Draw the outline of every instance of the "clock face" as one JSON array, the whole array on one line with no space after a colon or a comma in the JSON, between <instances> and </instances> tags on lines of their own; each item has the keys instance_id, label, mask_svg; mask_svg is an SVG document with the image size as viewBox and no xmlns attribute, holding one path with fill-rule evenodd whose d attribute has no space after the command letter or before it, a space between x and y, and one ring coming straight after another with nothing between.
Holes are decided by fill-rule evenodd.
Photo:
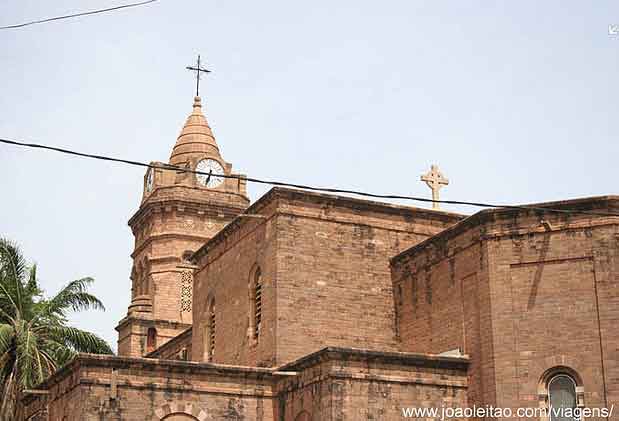
<instances>
[{"instance_id":1,"label":"clock face","mask_svg":"<svg viewBox=\"0 0 619 421\"><path fill-rule=\"evenodd\" d=\"M224 170L220 163L213 159L204 159L199 161L196 167L196 171L207 173L211 173L210 178L207 183L208 174L196 174L196 178L200 184L209 188L214 188L219 186L224 182L224 178L218 176L224 174Z\"/></svg>"},{"instance_id":2,"label":"clock face","mask_svg":"<svg viewBox=\"0 0 619 421\"><path fill-rule=\"evenodd\" d=\"M153 177L154 179L153 169L151 168L149 168L147 175L146 185L146 189L149 193L152 190L153 186Z\"/></svg>"}]
</instances>

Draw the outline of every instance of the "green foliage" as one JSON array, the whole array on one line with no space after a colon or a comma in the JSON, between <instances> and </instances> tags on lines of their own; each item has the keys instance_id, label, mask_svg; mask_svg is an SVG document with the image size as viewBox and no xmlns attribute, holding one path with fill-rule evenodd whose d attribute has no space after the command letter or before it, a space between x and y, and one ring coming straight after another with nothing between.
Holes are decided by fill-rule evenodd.
<instances>
[{"instance_id":1,"label":"green foliage","mask_svg":"<svg viewBox=\"0 0 619 421\"><path fill-rule=\"evenodd\" d=\"M24 390L32 388L43 381L63 365L67 363L79 352L106 354L113 354L110 346L96 335L67 325L67 315L71 312L93 309L104 310L104 306L98 298L88 292L88 288L93 282L93 278L84 278L72 281L51 298L46 298L38 283L36 265L29 266L17 246L9 241L0 237L0 394L3 398L0 407L0 421L14 419L18 401Z\"/></svg>"}]
</instances>

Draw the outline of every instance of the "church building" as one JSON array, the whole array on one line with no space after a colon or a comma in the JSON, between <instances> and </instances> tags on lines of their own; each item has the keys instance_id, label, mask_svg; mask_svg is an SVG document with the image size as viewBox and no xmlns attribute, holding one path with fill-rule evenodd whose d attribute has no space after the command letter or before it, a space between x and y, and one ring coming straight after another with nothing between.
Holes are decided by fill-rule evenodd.
<instances>
[{"instance_id":1,"label":"church building","mask_svg":"<svg viewBox=\"0 0 619 421\"><path fill-rule=\"evenodd\" d=\"M605 196L480 211L473 216L285 188L274 188L252 204L247 196L245 175L236 174L223 155L203 112L198 96L167 162L152 162L143 179L143 198L128 223L135 238L129 282L118 280L118 288L131 288L131 303L118 324L118 356L81 354L23 399L23 420L79 421L311 421L399 420L405 418L440 419L443 409L504 407L515 415L485 413L444 419L516 418L519 407L539 411L533 420L565 419L543 413L548 407L605 409L619 402L619 293L619 196ZM612 414L586 417L593 420L619 420L618 409ZM413 415L418 408L438 409L438 414Z\"/></svg>"}]
</instances>

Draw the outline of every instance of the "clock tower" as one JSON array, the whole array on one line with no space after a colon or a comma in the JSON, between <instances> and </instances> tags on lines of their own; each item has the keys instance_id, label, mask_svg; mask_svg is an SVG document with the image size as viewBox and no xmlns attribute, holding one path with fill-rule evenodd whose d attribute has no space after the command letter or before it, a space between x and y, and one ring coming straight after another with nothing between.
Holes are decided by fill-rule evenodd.
<instances>
[{"instance_id":1,"label":"clock tower","mask_svg":"<svg viewBox=\"0 0 619 421\"><path fill-rule=\"evenodd\" d=\"M244 210L249 205L244 178L225 178L220 175L232 175L232 165L222 158L218 145L203 113L200 97L195 96L193 108L172 150L169 163L177 167L209 173L209 176L174 170L164 163L152 162L144 177L142 201L138 210L128 222L135 238L131 276L131 300L127 314L118 324L118 354L122 356L143 356L192 326L192 309L193 265L188 261L189 256Z\"/></svg>"}]
</instances>

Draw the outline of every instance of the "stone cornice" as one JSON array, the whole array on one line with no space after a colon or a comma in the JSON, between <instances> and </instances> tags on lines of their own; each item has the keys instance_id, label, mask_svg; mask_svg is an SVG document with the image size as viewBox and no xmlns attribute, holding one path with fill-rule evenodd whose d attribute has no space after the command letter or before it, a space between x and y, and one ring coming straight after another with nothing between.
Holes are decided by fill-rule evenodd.
<instances>
[{"instance_id":1,"label":"stone cornice","mask_svg":"<svg viewBox=\"0 0 619 421\"><path fill-rule=\"evenodd\" d=\"M228 217L237 215L245 210L245 207L241 205L237 206L233 204L223 201L219 201L212 198L205 198L201 200L178 198L163 197L159 198L148 199L143 202L138 210L129 218L128 225L131 227L137 226L141 220L152 212L164 210L169 207L178 209L180 207L187 211L198 214L201 212L207 212L215 216L221 213ZM248 204L250 199L244 198Z\"/></svg>"},{"instance_id":2,"label":"stone cornice","mask_svg":"<svg viewBox=\"0 0 619 421\"><path fill-rule=\"evenodd\" d=\"M247 209L249 210L260 206L261 202L265 205L277 198L307 202L312 202L318 204L328 204L338 207L343 207L356 210L369 211L380 213L395 214L405 216L412 216L423 217L429 219L437 219L449 222L460 220L466 217L466 215L451 212L407 206L356 198L354 197L336 195L303 190L278 187L274 187L251 206Z\"/></svg>"},{"instance_id":3,"label":"stone cornice","mask_svg":"<svg viewBox=\"0 0 619 421\"><path fill-rule=\"evenodd\" d=\"M412 366L432 368L460 370L466 372L470 362L468 356L458 357L442 356L431 354L396 352L386 352L352 348L334 347L327 347L279 367L277 371L297 371L306 369L325 361L336 361L340 360L351 361L371 362L383 364L395 364L405 366Z\"/></svg>"},{"instance_id":4,"label":"stone cornice","mask_svg":"<svg viewBox=\"0 0 619 421\"><path fill-rule=\"evenodd\" d=\"M208 375L257 380L270 380L275 376L274 369L243 366L236 366L221 364L175 360L169 360L135 357L123 357L110 355L85 354L81 352L70 362L62 367L50 377L35 388L39 390L48 390L69 377L73 378L71 388L78 383L84 383L84 377L72 377L83 368L94 367L115 369L143 371L148 372L163 379L168 378L170 373L178 373L196 375ZM37 397L27 396L23 401L28 401Z\"/></svg>"},{"instance_id":5,"label":"stone cornice","mask_svg":"<svg viewBox=\"0 0 619 421\"><path fill-rule=\"evenodd\" d=\"M174 373L192 376L213 376L239 380L239 384L246 385L248 380L274 383L258 386L261 396L272 397L274 392L262 388L276 386L278 382L297 376L300 372L326 361L353 361L367 363L376 363L380 365L412 366L437 370L451 370L457 375L465 375L469 365L469 357L453 357L414 353L373 351L353 348L327 347L280 367L264 368L178 360L169 360L141 357L124 357L109 355L79 354L70 362L61 368L49 378L37 386L36 389L52 391L52 397L65 394L78 385L108 385L111 381L88 376L92 368L99 368L129 372L147 373L155 378L165 379ZM442 379L431 380L412 376L383 375L377 374L372 376L350 373L339 370L327 373L331 377L365 381L369 380L402 383L429 384L458 387L466 387L465 381ZM250 388L231 387L225 390L219 387L204 389L203 393L219 393L241 395L255 395L257 390L255 386ZM159 385L148 382L128 382L121 380L117 387L146 388L150 389L160 387L164 390L170 390L168 383ZM179 391L198 390L194 385L177 385ZM39 398L30 394L21 401L27 404ZM60 389L51 389L68 379L70 384Z\"/></svg>"},{"instance_id":6,"label":"stone cornice","mask_svg":"<svg viewBox=\"0 0 619 421\"><path fill-rule=\"evenodd\" d=\"M244 214L258 214L267 207L278 200L295 200L322 205L330 205L334 207L347 208L359 212L372 212L393 215L400 215L405 218L417 218L438 220L444 223L456 223L466 217L464 215L453 213L371 201L344 196L340 196L278 187L274 187L257 201L245 210ZM213 247L235 231L249 219L241 216L234 219L192 255L192 260L197 261L208 249Z\"/></svg>"},{"instance_id":7,"label":"stone cornice","mask_svg":"<svg viewBox=\"0 0 619 421\"><path fill-rule=\"evenodd\" d=\"M430 238L423 241L391 258L389 264L394 265L434 244L443 244L468 230L480 227L479 240L504 237L510 235L521 235L531 232L544 232L543 228L536 230L516 228L515 219L524 216L531 216L551 218L562 221L562 225L554 230L577 229L589 227L619 224L619 217L612 216L590 215L583 213L561 213L550 211L516 208L499 208L495 209L485 209L474 214ZM619 213L619 196L610 195L525 205L537 208L546 208L587 212L608 212Z\"/></svg>"},{"instance_id":8,"label":"stone cornice","mask_svg":"<svg viewBox=\"0 0 619 421\"><path fill-rule=\"evenodd\" d=\"M49 389L83 367L97 367L128 370L132 369L154 373L158 372L171 373L183 373L200 374L247 378L259 380L280 377L279 372L294 372L308 368L325 361L358 361L442 369L460 370L466 372L469 365L469 357L452 357L429 354L396 352L385 352L351 348L331 347L326 347L320 350L277 368L268 368L244 366L177 360L168 360L140 357L124 357L112 355L104 355L80 353L70 362L62 367L49 378L36 387L40 390ZM162 378L167 377L162 374Z\"/></svg>"},{"instance_id":9,"label":"stone cornice","mask_svg":"<svg viewBox=\"0 0 619 421\"><path fill-rule=\"evenodd\" d=\"M204 235L195 235L177 232L165 232L167 233L153 234L149 235L148 237L137 245L130 256L134 258L144 249L148 247L148 245L157 240L174 239L180 239L195 240L205 242L210 238L208 234ZM161 263L167 261L172 262L181 260L180 257L170 255L150 258L154 261L157 261Z\"/></svg>"},{"instance_id":10,"label":"stone cornice","mask_svg":"<svg viewBox=\"0 0 619 421\"><path fill-rule=\"evenodd\" d=\"M145 326L151 326L154 324L161 326L168 327L174 329L184 328L186 329L190 328L192 324L178 321L158 319L143 317L139 317L132 315L128 315L121 319L115 329L118 331L127 324L131 322Z\"/></svg>"}]
</instances>

